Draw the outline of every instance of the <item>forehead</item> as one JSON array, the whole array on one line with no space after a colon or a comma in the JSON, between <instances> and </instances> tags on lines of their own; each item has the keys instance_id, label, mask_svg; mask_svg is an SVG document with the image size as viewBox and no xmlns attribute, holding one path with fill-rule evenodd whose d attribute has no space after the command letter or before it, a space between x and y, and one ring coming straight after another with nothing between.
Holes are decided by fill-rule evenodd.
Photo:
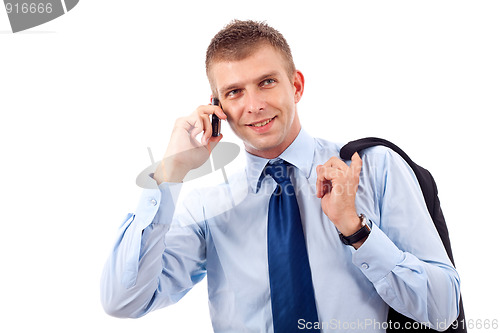
<instances>
[{"instance_id":1,"label":"forehead","mask_svg":"<svg viewBox=\"0 0 500 333\"><path fill-rule=\"evenodd\" d=\"M281 76L287 76L287 63L285 58L280 51L269 45L264 45L259 47L248 56L240 60L223 60L214 62L211 66L210 71L210 75L215 87L219 92L222 87L229 85L249 83L265 74L276 73Z\"/></svg>"}]
</instances>

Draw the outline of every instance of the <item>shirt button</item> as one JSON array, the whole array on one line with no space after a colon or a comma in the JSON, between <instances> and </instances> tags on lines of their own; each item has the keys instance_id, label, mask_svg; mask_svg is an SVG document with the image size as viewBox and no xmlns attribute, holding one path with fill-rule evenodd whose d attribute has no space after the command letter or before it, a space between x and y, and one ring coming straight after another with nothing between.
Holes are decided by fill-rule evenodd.
<instances>
[{"instance_id":1,"label":"shirt button","mask_svg":"<svg viewBox=\"0 0 500 333\"><path fill-rule=\"evenodd\" d=\"M150 203L152 206L156 206L157 202L154 198L152 198L150 199Z\"/></svg>"},{"instance_id":2,"label":"shirt button","mask_svg":"<svg viewBox=\"0 0 500 333\"><path fill-rule=\"evenodd\" d=\"M361 267L366 270L367 268L368 270L369 266L367 263L363 263L362 262Z\"/></svg>"}]
</instances>

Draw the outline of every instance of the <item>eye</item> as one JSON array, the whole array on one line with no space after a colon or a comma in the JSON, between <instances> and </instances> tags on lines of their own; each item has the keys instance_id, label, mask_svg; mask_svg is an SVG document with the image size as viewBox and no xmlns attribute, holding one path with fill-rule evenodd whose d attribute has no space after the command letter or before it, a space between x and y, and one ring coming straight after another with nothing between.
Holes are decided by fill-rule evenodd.
<instances>
[{"instance_id":1,"label":"eye","mask_svg":"<svg viewBox=\"0 0 500 333\"><path fill-rule=\"evenodd\" d=\"M232 90L226 93L226 97L229 98L235 97L238 93L240 93L241 90L239 89L236 89Z\"/></svg>"},{"instance_id":2,"label":"eye","mask_svg":"<svg viewBox=\"0 0 500 333\"><path fill-rule=\"evenodd\" d=\"M274 79L268 78L270 79L264 79L266 80L262 81L261 86L271 86L275 84L276 84L276 80Z\"/></svg>"}]
</instances>

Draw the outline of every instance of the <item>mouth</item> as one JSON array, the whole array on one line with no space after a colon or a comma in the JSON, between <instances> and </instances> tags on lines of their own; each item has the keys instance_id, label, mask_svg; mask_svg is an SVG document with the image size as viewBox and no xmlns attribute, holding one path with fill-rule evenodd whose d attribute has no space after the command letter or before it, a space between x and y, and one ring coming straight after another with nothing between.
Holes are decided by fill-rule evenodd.
<instances>
[{"instance_id":1,"label":"mouth","mask_svg":"<svg viewBox=\"0 0 500 333\"><path fill-rule=\"evenodd\" d=\"M275 116L271 118L270 118L260 121L249 124L246 126L256 127L258 127L256 128L262 127L268 124L276 118L276 116Z\"/></svg>"}]
</instances>

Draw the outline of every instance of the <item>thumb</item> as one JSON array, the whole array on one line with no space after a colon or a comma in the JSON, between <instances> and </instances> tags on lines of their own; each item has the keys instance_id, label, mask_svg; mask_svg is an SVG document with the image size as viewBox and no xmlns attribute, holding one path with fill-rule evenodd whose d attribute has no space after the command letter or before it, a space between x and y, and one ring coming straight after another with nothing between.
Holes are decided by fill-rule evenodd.
<instances>
[{"instance_id":1,"label":"thumb","mask_svg":"<svg viewBox=\"0 0 500 333\"><path fill-rule=\"evenodd\" d=\"M210 137L206 146L206 147L210 154L211 153L213 149L214 149L218 142L222 140L223 136L221 133L219 136L215 137Z\"/></svg>"},{"instance_id":2,"label":"thumb","mask_svg":"<svg viewBox=\"0 0 500 333\"><path fill-rule=\"evenodd\" d=\"M356 151L351 158L351 163L350 167L353 173L357 176L359 176L361 171L362 164L362 160L358 153Z\"/></svg>"}]
</instances>

